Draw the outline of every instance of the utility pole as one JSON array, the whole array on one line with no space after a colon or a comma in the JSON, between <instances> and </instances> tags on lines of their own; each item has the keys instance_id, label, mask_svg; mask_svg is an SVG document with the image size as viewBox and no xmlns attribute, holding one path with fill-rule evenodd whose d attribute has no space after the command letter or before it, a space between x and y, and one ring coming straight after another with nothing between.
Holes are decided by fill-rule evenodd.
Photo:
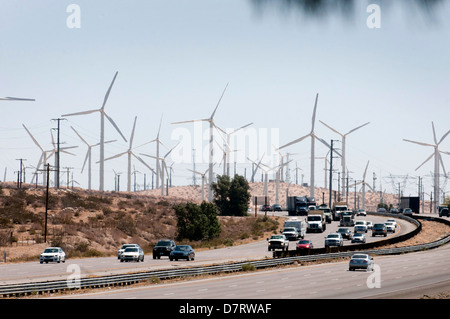
<instances>
[{"instance_id":1,"label":"utility pole","mask_svg":"<svg viewBox=\"0 0 450 319\"><path fill-rule=\"evenodd\" d=\"M60 121L63 120L67 120L64 118L58 118L56 119L52 119L53 121L57 121L57 149L55 153L56 166L55 177L55 186L58 190L60 186Z\"/></svg>"},{"instance_id":2,"label":"utility pole","mask_svg":"<svg viewBox=\"0 0 450 319\"><path fill-rule=\"evenodd\" d=\"M22 188L23 171L23 161L26 161L26 159L20 158L15 160L21 161L20 162L20 167L18 173L18 188Z\"/></svg>"},{"instance_id":3,"label":"utility pole","mask_svg":"<svg viewBox=\"0 0 450 319\"><path fill-rule=\"evenodd\" d=\"M329 208L333 207L332 206L332 180L333 162L333 146L334 140L331 140L330 157L330 161L329 178Z\"/></svg>"}]
</instances>

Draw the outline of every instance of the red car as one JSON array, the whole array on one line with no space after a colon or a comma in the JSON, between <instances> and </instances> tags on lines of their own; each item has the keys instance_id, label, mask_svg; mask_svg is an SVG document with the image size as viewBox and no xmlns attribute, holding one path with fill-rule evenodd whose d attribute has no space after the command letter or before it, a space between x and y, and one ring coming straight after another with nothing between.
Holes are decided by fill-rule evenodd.
<instances>
[{"instance_id":1,"label":"red car","mask_svg":"<svg viewBox=\"0 0 450 319\"><path fill-rule=\"evenodd\" d=\"M297 250L306 249L313 249L313 244L311 240L300 240L297 244L296 248Z\"/></svg>"}]
</instances>

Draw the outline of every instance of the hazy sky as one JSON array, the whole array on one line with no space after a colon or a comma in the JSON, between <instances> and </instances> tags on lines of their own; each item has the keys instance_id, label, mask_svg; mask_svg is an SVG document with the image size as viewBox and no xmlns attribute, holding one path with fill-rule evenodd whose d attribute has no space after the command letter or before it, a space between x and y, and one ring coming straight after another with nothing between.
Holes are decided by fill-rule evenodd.
<instances>
[{"instance_id":1,"label":"hazy sky","mask_svg":"<svg viewBox=\"0 0 450 319\"><path fill-rule=\"evenodd\" d=\"M203 154L196 153L197 169L207 169L208 123L200 127L193 124L172 125L171 122L209 118L228 82L228 87L215 115L216 125L231 129L253 122L246 132L256 137L259 146L283 145L310 132L315 96L319 93L315 132L327 142L341 138L318 121L321 120L343 133L365 123L371 123L347 137L347 165L353 179L361 180L366 163L370 161L366 179L371 185L374 172L377 178L376 187L393 191L389 175L425 176L426 193L431 192L434 163L432 159L415 172L415 169L433 152L433 148L403 142L404 138L433 144L432 120L439 140L449 129L450 109L450 4L443 0L426 11L408 1L357 1L348 15L335 7L325 13L311 15L294 7L286 9L279 5L257 5L258 1L233 0L159 1L0 1L0 96L35 98L35 102L0 101L3 117L0 126L0 181L7 167L7 180L14 180L19 166L18 158L26 158L26 165L36 165L41 153L21 125L26 125L45 149L52 149L50 131L57 126L54 120L63 114L100 108L116 70L118 74L105 109L129 140L135 115L138 119L133 146L155 139L162 115L161 139L170 148L182 139L184 148L174 152L175 157L173 184L190 185L192 163L180 163L180 157L191 159L191 148L203 149ZM61 122L61 140L65 146L79 145L73 151L77 156L61 154L61 167L73 167L74 179L87 188L87 170L80 174L87 148L69 127L73 125L92 145L99 141L100 115L96 113L74 117ZM309 182L310 139L282 150L292 152L291 180L295 179L295 162L303 169L304 181ZM126 188L127 157L123 156L105 163L105 189L114 190L114 170L121 173L121 190ZM118 139L105 147L105 158L126 151L128 147L110 123L105 122L106 139ZM371 13L366 11L370 3L378 3L381 11L380 28L369 28L366 22ZM66 12L69 4L76 4L80 10L80 28L69 28L67 21L74 12ZM274 160L275 151L259 149L254 155L254 142L246 144L245 151L255 159L266 152L266 163ZM98 188L98 147L93 152L93 189ZM316 160L316 186L324 186L323 160ZM417 180L410 178L404 195L417 195ZM155 144L148 144L134 151L155 155ZM250 175L250 163L238 163L238 173ZM316 157L325 156L328 149L316 142ZM450 136L440 144L440 149L450 153ZM150 171L134 160L137 170L150 176ZM442 154L444 165L450 171L450 155ZM155 167L154 159L144 158L151 166ZM137 175L138 183L143 184L143 175ZM27 171L27 181L32 178L30 167ZM215 171L220 174L223 168L216 165ZM335 160L336 168L340 169L340 160Z\"/></svg>"}]
</instances>

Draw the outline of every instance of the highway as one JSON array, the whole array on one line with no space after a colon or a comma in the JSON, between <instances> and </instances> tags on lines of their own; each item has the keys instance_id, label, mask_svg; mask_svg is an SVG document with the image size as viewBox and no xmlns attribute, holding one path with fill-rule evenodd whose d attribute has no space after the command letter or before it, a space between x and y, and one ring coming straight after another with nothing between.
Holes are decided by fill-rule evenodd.
<instances>
[{"instance_id":1,"label":"highway","mask_svg":"<svg viewBox=\"0 0 450 319\"><path fill-rule=\"evenodd\" d=\"M308 299L327 298L336 299L343 298L348 299L371 298L419 298L425 293L431 294L449 290L450 284L450 245L431 250L395 256L378 256L374 260L376 266L374 272L356 271L348 271L348 261L306 266L300 266L254 272L172 283L151 285L100 291L91 293L59 296L57 298L107 299L111 298L118 299L256 299Z\"/></svg>"},{"instance_id":2,"label":"highway","mask_svg":"<svg viewBox=\"0 0 450 319\"><path fill-rule=\"evenodd\" d=\"M68 266L75 265L79 267L82 277L120 274L161 269L174 269L189 266L197 266L237 261L243 261L260 259L272 257L272 252L267 251L267 241L264 240L243 245L238 245L225 248L204 250L197 251L195 261L174 261L170 262L166 256L159 259L153 259L151 255L146 255L144 262L132 262L122 263L115 257L71 259L67 259L66 263L56 264L58 263L40 264L39 261L11 264L4 264L0 265L0 285L31 282L55 280L66 280L73 270ZM316 248L324 247L324 238L327 233L336 231L338 227L339 222L333 222L327 225L327 230L323 233L309 233L304 237L312 240ZM399 226L394 234L388 232L388 236L397 236L413 230L415 226L408 222L397 219ZM371 220L373 223L385 221L386 217L369 215L366 217L356 217L355 220ZM385 237L379 237L371 238L370 231L366 234L368 242L375 240L380 240ZM295 242L291 241L289 249L295 249ZM345 240L343 245L351 245L350 240Z\"/></svg>"}]
</instances>

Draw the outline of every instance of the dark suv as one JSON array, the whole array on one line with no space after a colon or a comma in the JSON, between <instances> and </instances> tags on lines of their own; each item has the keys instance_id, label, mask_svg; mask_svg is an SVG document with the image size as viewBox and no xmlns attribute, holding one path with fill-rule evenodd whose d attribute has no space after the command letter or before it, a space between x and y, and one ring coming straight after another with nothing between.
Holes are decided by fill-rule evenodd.
<instances>
[{"instance_id":1,"label":"dark suv","mask_svg":"<svg viewBox=\"0 0 450 319\"><path fill-rule=\"evenodd\" d=\"M387 228L385 224L383 223L377 223L373 225L372 230L372 237L374 237L377 235L384 235L385 238L387 235Z\"/></svg>"},{"instance_id":2,"label":"dark suv","mask_svg":"<svg viewBox=\"0 0 450 319\"><path fill-rule=\"evenodd\" d=\"M439 217L445 216L450 217L450 215L449 208L445 208L445 207L439 210Z\"/></svg>"},{"instance_id":3,"label":"dark suv","mask_svg":"<svg viewBox=\"0 0 450 319\"><path fill-rule=\"evenodd\" d=\"M156 258L160 259L161 256L170 256L170 254L174 249L176 246L175 242L173 240L165 239L163 240L158 241L158 243L154 246L153 251L153 259L157 259Z\"/></svg>"}]
</instances>

